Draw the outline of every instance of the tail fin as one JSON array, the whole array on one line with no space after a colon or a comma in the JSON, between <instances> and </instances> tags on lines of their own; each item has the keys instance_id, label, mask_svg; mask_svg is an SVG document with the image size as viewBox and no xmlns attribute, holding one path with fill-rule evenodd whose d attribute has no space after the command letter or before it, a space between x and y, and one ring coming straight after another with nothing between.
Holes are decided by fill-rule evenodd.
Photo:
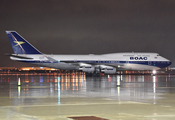
<instances>
[{"instance_id":1,"label":"tail fin","mask_svg":"<svg viewBox=\"0 0 175 120\"><path fill-rule=\"evenodd\" d=\"M9 39L12 46L13 50L15 54L41 54L41 52L39 51L34 47L26 40L15 31L6 31L6 33Z\"/></svg>"}]
</instances>

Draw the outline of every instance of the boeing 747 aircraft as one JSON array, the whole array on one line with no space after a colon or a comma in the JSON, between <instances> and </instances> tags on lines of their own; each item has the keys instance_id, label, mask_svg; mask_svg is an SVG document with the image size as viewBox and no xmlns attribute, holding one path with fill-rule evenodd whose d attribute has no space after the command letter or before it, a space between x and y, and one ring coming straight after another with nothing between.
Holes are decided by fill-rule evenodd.
<instances>
[{"instance_id":1,"label":"boeing 747 aircraft","mask_svg":"<svg viewBox=\"0 0 175 120\"><path fill-rule=\"evenodd\" d=\"M92 54L86 55L58 55L46 54L42 53L34 47L26 40L16 32L14 31L6 31L14 52L14 54L8 54L12 60L39 65L39 66L43 66L53 68L64 70L79 70L85 72L91 73L98 72L102 72L108 74L115 74L117 69L118 70L155 70L169 66L171 64L170 60L167 59L163 57L156 53L137 53L133 52L127 53L115 53L96 55Z\"/></svg>"}]
</instances>

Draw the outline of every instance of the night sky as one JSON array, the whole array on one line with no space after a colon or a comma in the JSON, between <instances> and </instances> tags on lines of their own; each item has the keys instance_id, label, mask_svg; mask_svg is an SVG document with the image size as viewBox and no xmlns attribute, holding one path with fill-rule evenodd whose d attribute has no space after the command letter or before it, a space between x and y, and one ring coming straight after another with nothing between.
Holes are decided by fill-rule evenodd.
<instances>
[{"instance_id":1,"label":"night sky","mask_svg":"<svg viewBox=\"0 0 175 120\"><path fill-rule=\"evenodd\" d=\"M39 50L44 53L53 54L99 54L123 52L155 52L166 58L171 60L174 63L170 66L175 67L175 0L0 0L0 67L14 67L31 66L31 65L10 60L9 56L5 56L4 53L13 53L11 45L5 31L8 30L15 30Z\"/></svg>"}]
</instances>

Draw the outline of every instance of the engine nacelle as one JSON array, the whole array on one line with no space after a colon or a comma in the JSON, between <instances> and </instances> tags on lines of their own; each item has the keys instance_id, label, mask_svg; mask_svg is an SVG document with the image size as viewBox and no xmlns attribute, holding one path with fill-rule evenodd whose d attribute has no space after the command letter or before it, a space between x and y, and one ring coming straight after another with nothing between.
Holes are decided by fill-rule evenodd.
<instances>
[{"instance_id":1,"label":"engine nacelle","mask_svg":"<svg viewBox=\"0 0 175 120\"><path fill-rule=\"evenodd\" d=\"M80 70L84 72L93 73L95 71L95 67L93 66L80 66L79 69Z\"/></svg>"},{"instance_id":2,"label":"engine nacelle","mask_svg":"<svg viewBox=\"0 0 175 120\"><path fill-rule=\"evenodd\" d=\"M116 72L116 68L109 66L103 66L105 65L101 66L101 72L105 73L106 74L115 74Z\"/></svg>"}]
</instances>

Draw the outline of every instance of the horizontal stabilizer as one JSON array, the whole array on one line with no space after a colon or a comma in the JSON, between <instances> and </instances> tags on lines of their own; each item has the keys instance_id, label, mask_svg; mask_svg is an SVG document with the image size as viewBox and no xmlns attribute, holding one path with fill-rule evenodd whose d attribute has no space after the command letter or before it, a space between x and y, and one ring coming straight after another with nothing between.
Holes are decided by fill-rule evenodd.
<instances>
[{"instance_id":1,"label":"horizontal stabilizer","mask_svg":"<svg viewBox=\"0 0 175 120\"><path fill-rule=\"evenodd\" d=\"M6 53L5 55L14 57L22 59L32 59L34 58L27 57L16 55Z\"/></svg>"}]
</instances>

